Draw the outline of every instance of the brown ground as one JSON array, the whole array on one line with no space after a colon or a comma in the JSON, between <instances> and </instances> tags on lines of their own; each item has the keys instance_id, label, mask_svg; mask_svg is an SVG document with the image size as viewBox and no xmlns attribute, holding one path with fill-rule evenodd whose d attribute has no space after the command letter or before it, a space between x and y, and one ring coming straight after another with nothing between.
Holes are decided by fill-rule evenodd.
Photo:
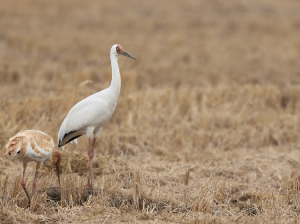
<instances>
[{"instance_id":1,"label":"brown ground","mask_svg":"<svg viewBox=\"0 0 300 224\"><path fill-rule=\"evenodd\" d=\"M82 1L76 0L54 1L11 0L0 2L0 145L1 149L0 166L0 220L5 223L176 223L300 223L300 200L297 179L300 173L300 5L299 0L205 1L194 0L152 1L121 0L101 1ZM30 210L25 209L27 201L20 184L22 163L5 159L5 145L9 138L22 129L39 129L51 135L55 140L63 118L75 103L93 93L109 86L111 75L109 56L110 46L116 43L122 44L123 48L136 57L137 61L122 57L119 61L122 78L122 89L116 110L110 122L105 126L97 144L94 162L94 183L101 193L87 198L76 195L76 187L80 192L87 181L88 162L86 137L80 137L78 145L68 145L62 153L62 201L56 202L47 199L45 193L36 194ZM43 168L40 173L38 183L39 190L58 186L54 171ZM35 164L31 163L27 172L27 187L31 188Z\"/></svg>"}]
</instances>

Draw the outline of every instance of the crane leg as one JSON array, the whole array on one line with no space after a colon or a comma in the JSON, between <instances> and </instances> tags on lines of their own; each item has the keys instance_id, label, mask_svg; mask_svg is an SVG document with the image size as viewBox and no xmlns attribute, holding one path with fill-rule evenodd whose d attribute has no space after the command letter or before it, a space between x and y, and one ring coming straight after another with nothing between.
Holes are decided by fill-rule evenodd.
<instances>
[{"instance_id":1,"label":"crane leg","mask_svg":"<svg viewBox=\"0 0 300 224\"><path fill-rule=\"evenodd\" d=\"M88 151L90 165L89 174L88 183L87 187L90 187L88 188L93 189L92 180L93 180L92 169L92 162L94 155L94 150L96 139L95 137L93 140L92 147L90 147L90 138L89 141L89 153Z\"/></svg>"},{"instance_id":2,"label":"crane leg","mask_svg":"<svg viewBox=\"0 0 300 224\"><path fill-rule=\"evenodd\" d=\"M31 200L28 193L26 188L25 185L24 176L25 178L25 172L27 165L26 163L23 163L23 172L21 184L27 196L28 200L28 207L30 207L31 201Z\"/></svg>"},{"instance_id":3,"label":"crane leg","mask_svg":"<svg viewBox=\"0 0 300 224\"><path fill-rule=\"evenodd\" d=\"M39 170L41 166L41 162L38 162L36 166L36 171L33 183L32 192L32 198L34 196L36 187L37 178L38 174L38 170Z\"/></svg>"},{"instance_id":4,"label":"crane leg","mask_svg":"<svg viewBox=\"0 0 300 224\"><path fill-rule=\"evenodd\" d=\"M89 144L88 155L90 155L91 147L91 140L89 137ZM89 172L88 181L87 187L90 188L91 184L90 183L90 174ZM91 160L90 163L91 165ZM90 168L89 171L90 173ZM90 161L90 158L89 159Z\"/></svg>"}]
</instances>

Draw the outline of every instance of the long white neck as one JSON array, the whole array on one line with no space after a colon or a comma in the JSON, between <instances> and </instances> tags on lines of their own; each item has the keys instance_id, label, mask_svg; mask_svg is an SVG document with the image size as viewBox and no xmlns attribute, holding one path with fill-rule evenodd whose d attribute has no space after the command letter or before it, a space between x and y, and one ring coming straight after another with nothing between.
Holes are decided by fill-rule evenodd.
<instances>
[{"instance_id":1,"label":"long white neck","mask_svg":"<svg viewBox=\"0 0 300 224\"><path fill-rule=\"evenodd\" d=\"M114 55L111 55L110 58L111 60L112 76L111 84L109 88L115 93L118 98L119 92L120 94L121 82L121 78L118 63L118 57Z\"/></svg>"}]
</instances>

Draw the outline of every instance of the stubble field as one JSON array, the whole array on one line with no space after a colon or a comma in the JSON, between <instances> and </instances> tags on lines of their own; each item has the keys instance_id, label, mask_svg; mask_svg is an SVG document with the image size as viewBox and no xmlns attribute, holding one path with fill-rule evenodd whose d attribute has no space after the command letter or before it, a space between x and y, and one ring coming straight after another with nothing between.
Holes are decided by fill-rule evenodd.
<instances>
[{"instance_id":1,"label":"stubble field","mask_svg":"<svg viewBox=\"0 0 300 224\"><path fill-rule=\"evenodd\" d=\"M7 223L203 223L300 223L300 198L298 186L300 167L300 5L298 0L208 1L187 0L153 1L91 1L68 0L64 1L13 0L0 2L0 222ZM109 54L110 47L116 43L121 44L125 50L136 57L136 61L123 57L119 58L122 86L116 110L110 121L103 129L96 146L94 162L94 183L100 194L85 197L81 194L87 182L88 165L87 138L81 137L77 145L68 144L65 151L60 150L62 154L62 177L61 201L50 200L45 192L49 188L58 186L54 170L41 168L37 185L39 193L35 195L31 208L27 209L27 198L20 185L22 165L19 161L12 161L5 157L5 146L9 138L24 129L37 129L46 132L56 140L59 128L68 111L80 100L109 86L111 77ZM30 163L26 173L27 188L31 189L36 164Z\"/></svg>"}]
</instances>

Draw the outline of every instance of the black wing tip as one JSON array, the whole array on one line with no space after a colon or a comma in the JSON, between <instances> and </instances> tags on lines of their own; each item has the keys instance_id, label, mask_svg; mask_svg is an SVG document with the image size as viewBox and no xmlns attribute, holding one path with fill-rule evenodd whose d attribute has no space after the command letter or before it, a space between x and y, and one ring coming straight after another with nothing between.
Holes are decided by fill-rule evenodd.
<instances>
[{"instance_id":1,"label":"black wing tip","mask_svg":"<svg viewBox=\"0 0 300 224\"><path fill-rule=\"evenodd\" d=\"M63 145L63 139L61 139L58 143L58 147L61 147L65 145L64 143ZM66 136L67 135L63 136L66 137Z\"/></svg>"},{"instance_id":2,"label":"black wing tip","mask_svg":"<svg viewBox=\"0 0 300 224\"><path fill-rule=\"evenodd\" d=\"M77 135L79 136L76 136L72 138L67 142L64 144L64 145L70 142L75 139L79 138L81 135Z\"/></svg>"},{"instance_id":3,"label":"black wing tip","mask_svg":"<svg viewBox=\"0 0 300 224\"><path fill-rule=\"evenodd\" d=\"M63 143L63 140L69 135L75 132L78 132L76 131L71 131L65 134L64 135L64 136L60 142L58 143L58 147L61 147L65 145L73 140L78 138L78 137L82 136L82 134L75 136L68 140L67 142Z\"/></svg>"},{"instance_id":4,"label":"black wing tip","mask_svg":"<svg viewBox=\"0 0 300 224\"><path fill-rule=\"evenodd\" d=\"M69 132L64 134L64 135L61 141L66 137L71 134L77 131L71 131ZM61 143L61 142L60 141L60 143Z\"/></svg>"}]
</instances>

